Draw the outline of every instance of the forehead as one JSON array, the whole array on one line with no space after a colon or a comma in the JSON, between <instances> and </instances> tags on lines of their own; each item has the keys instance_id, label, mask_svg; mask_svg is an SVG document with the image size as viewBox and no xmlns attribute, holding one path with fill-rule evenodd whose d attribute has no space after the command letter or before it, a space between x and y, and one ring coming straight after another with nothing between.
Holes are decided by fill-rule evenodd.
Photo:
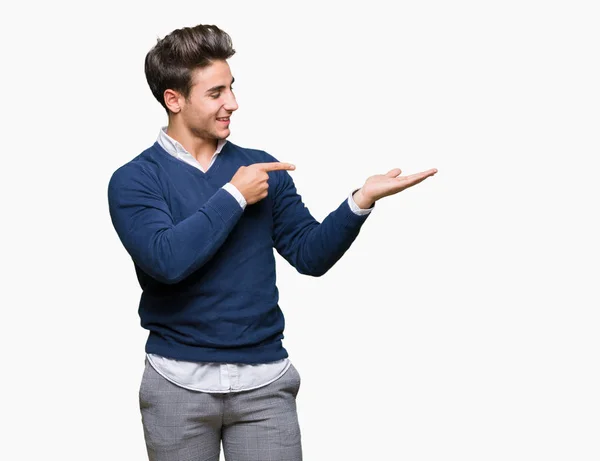
<instances>
[{"instance_id":1,"label":"forehead","mask_svg":"<svg viewBox=\"0 0 600 461\"><path fill-rule=\"evenodd\" d=\"M231 83L232 77L231 71L228 63L225 61L218 60L220 61L215 61L207 67L199 68L193 71L193 75L192 82L193 86L201 90L207 89L217 85L228 85Z\"/></svg>"}]
</instances>

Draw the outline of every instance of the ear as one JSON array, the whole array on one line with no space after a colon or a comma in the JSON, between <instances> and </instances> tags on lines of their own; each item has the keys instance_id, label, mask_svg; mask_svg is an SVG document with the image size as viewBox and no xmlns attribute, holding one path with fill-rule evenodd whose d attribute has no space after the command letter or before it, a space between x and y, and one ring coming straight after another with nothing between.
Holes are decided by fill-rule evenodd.
<instances>
[{"instance_id":1,"label":"ear","mask_svg":"<svg viewBox=\"0 0 600 461\"><path fill-rule=\"evenodd\" d=\"M174 113L179 113L182 108L182 101L183 99L179 93L170 89L166 89L163 96L166 105L169 110Z\"/></svg>"}]
</instances>

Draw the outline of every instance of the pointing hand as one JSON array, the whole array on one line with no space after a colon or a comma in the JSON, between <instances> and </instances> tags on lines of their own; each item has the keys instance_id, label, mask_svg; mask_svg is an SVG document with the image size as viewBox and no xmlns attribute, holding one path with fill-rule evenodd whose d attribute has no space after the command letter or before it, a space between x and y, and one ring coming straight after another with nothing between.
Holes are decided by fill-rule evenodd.
<instances>
[{"instance_id":1,"label":"pointing hand","mask_svg":"<svg viewBox=\"0 0 600 461\"><path fill-rule=\"evenodd\" d=\"M240 167L229 182L236 187L244 197L248 205L253 204L267 197L268 193L268 172L280 170L295 170L295 165L288 163L274 162L268 163L258 163L247 166Z\"/></svg>"}]
</instances>

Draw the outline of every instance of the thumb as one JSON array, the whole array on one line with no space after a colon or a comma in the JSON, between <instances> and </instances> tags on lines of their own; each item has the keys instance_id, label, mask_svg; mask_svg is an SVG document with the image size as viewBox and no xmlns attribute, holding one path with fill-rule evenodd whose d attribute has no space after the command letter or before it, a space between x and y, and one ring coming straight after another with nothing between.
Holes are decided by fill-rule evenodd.
<instances>
[{"instance_id":1,"label":"thumb","mask_svg":"<svg viewBox=\"0 0 600 461\"><path fill-rule=\"evenodd\" d=\"M398 168L394 168L384 175L391 178L394 178L398 176L402 173L402 170Z\"/></svg>"}]
</instances>

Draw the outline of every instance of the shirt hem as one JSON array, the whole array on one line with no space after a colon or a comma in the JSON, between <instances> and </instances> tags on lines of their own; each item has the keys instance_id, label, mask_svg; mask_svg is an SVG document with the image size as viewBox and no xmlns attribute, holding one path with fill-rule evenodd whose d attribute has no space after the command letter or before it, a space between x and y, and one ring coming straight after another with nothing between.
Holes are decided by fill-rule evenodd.
<instances>
[{"instance_id":1,"label":"shirt hem","mask_svg":"<svg viewBox=\"0 0 600 461\"><path fill-rule=\"evenodd\" d=\"M249 391L261 388L270 384L274 382L283 376L287 372L291 365L291 361L287 358L288 362L282 372L280 373L274 378L264 383L251 387L239 389L216 390L206 389L201 389L195 388L185 384L179 383L170 377L168 377L160 371L158 367L155 366L152 360L149 356L149 354L146 354L146 357L149 363L156 372L164 378L170 382L180 387L191 391L215 394L225 394L243 392Z\"/></svg>"}]
</instances>

